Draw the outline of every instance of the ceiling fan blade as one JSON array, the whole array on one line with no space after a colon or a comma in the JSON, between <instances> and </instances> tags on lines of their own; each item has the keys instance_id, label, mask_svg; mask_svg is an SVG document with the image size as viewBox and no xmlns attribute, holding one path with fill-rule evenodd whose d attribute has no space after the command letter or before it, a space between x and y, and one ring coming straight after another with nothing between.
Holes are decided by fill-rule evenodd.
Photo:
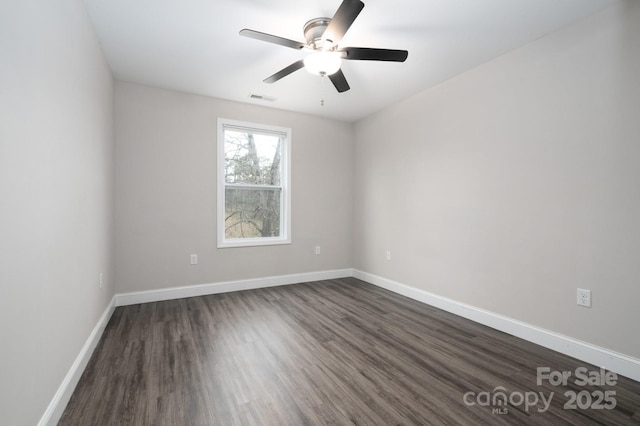
<instances>
[{"instance_id":1,"label":"ceiling fan blade","mask_svg":"<svg viewBox=\"0 0 640 426\"><path fill-rule=\"evenodd\" d=\"M323 40L329 40L334 46L338 44L364 7L364 3L359 0L343 0L342 4L341 4L331 20L322 37Z\"/></svg>"},{"instance_id":2,"label":"ceiling fan blade","mask_svg":"<svg viewBox=\"0 0 640 426\"><path fill-rule=\"evenodd\" d=\"M350 87L342 71L343 70L338 70L337 72L328 76L331 81L339 93L341 93L349 90L351 88Z\"/></svg>"},{"instance_id":3,"label":"ceiling fan blade","mask_svg":"<svg viewBox=\"0 0 640 426\"><path fill-rule=\"evenodd\" d=\"M238 33L242 36L280 45L298 50L306 47L306 44L296 41L265 33L260 32L253 30L247 29L243 29Z\"/></svg>"},{"instance_id":4,"label":"ceiling fan blade","mask_svg":"<svg viewBox=\"0 0 640 426\"><path fill-rule=\"evenodd\" d=\"M299 60L272 75L264 80L265 83L273 83L294 72L304 67L304 63L303 60Z\"/></svg>"},{"instance_id":5,"label":"ceiling fan blade","mask_svg":"<svg viewBox=\"0 0 640 426\"><path fill-rule=\"evenodd\" d=\"M346 54L342 59L351 60L361 60L384 61L404 62L408 56L408 51L404 50L383 49L373 48L346 47L338 50L340 52L345 52Z\"/></svg>"}]
</instances>

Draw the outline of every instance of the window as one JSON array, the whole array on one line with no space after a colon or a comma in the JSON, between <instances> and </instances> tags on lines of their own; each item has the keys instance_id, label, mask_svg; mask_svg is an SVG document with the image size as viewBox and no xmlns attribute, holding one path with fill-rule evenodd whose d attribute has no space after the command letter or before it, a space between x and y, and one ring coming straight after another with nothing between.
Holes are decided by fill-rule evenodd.
<instances>
[{"instance_id":1,"label":"window","mask_svg":"<svg viewBox=\"0 0 640 426\"><path fill-rule=\"evenodd\" d=\"M282 128L222 119L218 120L218 247L231 247L282 244L290 243L290 180L289 176L291 129Z\"/></svg>"}]
</instances>

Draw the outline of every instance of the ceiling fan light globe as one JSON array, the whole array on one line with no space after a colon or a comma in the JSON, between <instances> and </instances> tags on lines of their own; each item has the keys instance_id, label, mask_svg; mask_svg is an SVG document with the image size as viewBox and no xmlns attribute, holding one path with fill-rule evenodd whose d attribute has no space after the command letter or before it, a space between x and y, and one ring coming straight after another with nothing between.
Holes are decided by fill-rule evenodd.
<instances>
[{"instance_id":1,"label":"ceiling fan light globe","mask_svg":"<svg viewBox=\"0 0 640 426\"><path fill-rule=\"evenodd\" d=\"M331 75L337 72L341 66L341 57L339 52L318 51L310 54L304 59L304 66L310 73L323 76L326 75Z\"/></svg>"}]
</instances>

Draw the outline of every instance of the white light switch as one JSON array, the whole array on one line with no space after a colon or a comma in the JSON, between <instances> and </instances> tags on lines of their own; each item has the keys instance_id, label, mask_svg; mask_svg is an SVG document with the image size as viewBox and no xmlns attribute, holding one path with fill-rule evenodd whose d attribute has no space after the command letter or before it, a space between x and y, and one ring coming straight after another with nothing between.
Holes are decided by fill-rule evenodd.
<instances>
[{"instance_id":1,"label":"white light switch","mask_svg":"<svg viewBox=\"0 0 640 426\"><path fill-rule=\"evenodd\" d=\"M191 253L190 260L191 265L195 265L198 264L198 255L196 254L192 254Z\"/></svg>"}]
</instances>

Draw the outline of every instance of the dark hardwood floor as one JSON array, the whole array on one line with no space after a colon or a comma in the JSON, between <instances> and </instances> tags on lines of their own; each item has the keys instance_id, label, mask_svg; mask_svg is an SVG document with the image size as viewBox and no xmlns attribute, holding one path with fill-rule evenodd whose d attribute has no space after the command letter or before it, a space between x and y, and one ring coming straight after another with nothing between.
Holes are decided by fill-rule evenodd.
<instances>
[{"instance_id":1,"label":"dark hardwood floor","mask_svg":"<svg viewBox=\"0 0 640 426\"><path fill-rule=\"evenodd\" d=\"M640 424L640 383L619 376L615 385L581 386L575 371L580 367L595 375L598 368L352 278L350 278L120 307L116 309L62 417L61 425L288 425L323 424L394 425L398 424L487 425L515 424L582 425L593 424L622 425ZM566 385L552 386L547 379L537 385L537 367L549 367L550 372L571 372ZM571 400L571 391L578 395L574 410L563 407ZM509 405L499 405L501 390ZM552 400L547 410L544 401Z\"/></svg>"}]
</instances>

